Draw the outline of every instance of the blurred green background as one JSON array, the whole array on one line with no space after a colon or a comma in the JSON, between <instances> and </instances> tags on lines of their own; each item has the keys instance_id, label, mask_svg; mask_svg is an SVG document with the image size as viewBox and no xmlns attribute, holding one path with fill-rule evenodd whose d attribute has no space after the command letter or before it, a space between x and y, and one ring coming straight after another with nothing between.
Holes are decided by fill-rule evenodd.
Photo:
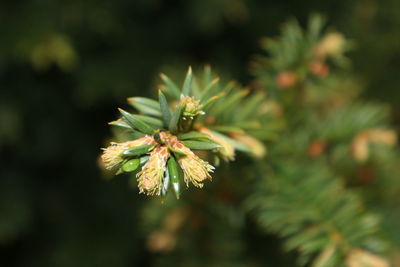
<instances>
[{"instance_id":1,"label":"blurred green background","mask_svg":"<svg viewBox=\"0 0 400 267\"><path fill-rule=\"evenodd\" d=\"M132 95L154 96L157 74L162 70L171 69L184 71L189 64L196 67L209 63L217 70L244 83L250 82L252 78L248 73L249 60L259 51L259 38L278 34L281 24L293 16L304 24L311 12L319 12L327 16L329 24L355 41L356 49L349 55L354 61L353 67L366 87L365 97L391 103L399 114L400 88L400 2L396 0L333 0L326 1L306 0L257 1L253 0L183 0L87 1L23 0L19 1L1 0L0 5L0 261L0 266L138 266L151 265L155 257L146 250L145 242L146 236L141 229L139 209L149 199L130 187L123 176L111 181L104 180L96 162L101 148L111 134L107 122L116 118L116 106L126 106L125 99Z\"/></svg>"}]
</instances>

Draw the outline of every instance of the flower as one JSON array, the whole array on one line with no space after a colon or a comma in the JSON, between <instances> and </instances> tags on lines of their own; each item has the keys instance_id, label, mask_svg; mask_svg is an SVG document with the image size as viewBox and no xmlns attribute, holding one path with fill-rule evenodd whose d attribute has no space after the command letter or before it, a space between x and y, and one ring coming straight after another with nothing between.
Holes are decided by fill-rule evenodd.
<instances>
[{"instance_id":1,"label":"flower","mask_svg":"<svg viewBox=\"0 0 400 267\"><path fill-rule=\"evenodd\" d=\"M283 71L278 74L276 78L276 82L279 88L286 89L294 86L298 81L298 76L295 72L291 71Z\"/></svg>"},{"instance_id":2,"label":"flower","mask_svg":"<svg viewBox=\"0 0 400 267\"><path fill-rule=\"evenodd\" d=\"M147 135L145 136L140 138L132 141L129 141L121 143L111 142L111 144L108 148L103 148L103 153L101 157L102 160L107 170L108 169L112 169L122 163L124 159L121 155L123 151L132 148L144 145L152 145L156 144L156 142L152 136Z\"/></svg>"},{"instance_id":3,"label":"flower","mask_svg":"<svg viewBox=\"0 0 400 267\"><path fill-rule=\"evenodd\" d=\"M180 104L184 105L183 116L192 118L198 115L203 115L204 113L201 109L202 105L201 107L200 101L196 99L193 97L185 96L187 97L182 97L180 101Z\"/></svg>"},{"instance_id":4,"label":"flower","mask_svg":"<svg viewBox=\"0 0 400 267\"><path fill-rule=\"evenodd\" d=\"M312 73L317 76L322 77L326 77L329 73L329 66L325 63L322 61L316 60L311 62L310 61L309 67Z\"/></svg>"},{"instance_id":5,"label":"flower","mask_svg":"<svg viewBox=\"0 0 400 267\"><path fill-rule=\"evenodd\" d=\"M159 195L161 190L162 185L164 178L164 174L166 166L167 161L170 155L167 146L159 146L154 149L151 153L149 159L143 167L141 171L137 175L138 181L138 185L140 193L145 193L148 195L155 195L153 194Z\"/></svg>"},{"instance_id":6,"label":"flower","mask_svg":"<svg viewBox=\"0 0 400 267\"><path fill-rule=\"evenodd\" d=\"M345 39L343 35L339 33L335 32L326 35L317 45L315 49L315 53L317 57L324 58L337 54L340 54L343 50L343 46L345 42Z\"/></svg>"},{"instance_id":7,"label":"flower","mask_svg":"<svg viewBox=\"0 0 400 267\"><path fill-rule=\"evenodd\" d=\"M182 154L183 156L177 158L179 164L184 174L184 181L188 187L190 181L194 186L201 188L203 187L203 183L207 178L210 179L212 178L210 174L215 168L207 162L201 159L196 155L187 147L183 143L179 141L177 137L170 134L166 132L162 132L160 135L160 139L168 145L172 150Z\"/></svg>"},{"instance_id":8,"label":"flower","mask_svg":"<svg viewBox=\"0 0 400 267\"><path fill-rule=\"evenodd\" d=\"M206 128L203 127L198 129L199 131L200 132L209 135L212 140L222 146L223 147L219 149L219 151L222 157L225 161L230 161L234 160L235 156L235 151L233 145L227 141L222 137L218 134Z\"/></svg>"},{"instance_id":9,"label":"flower","mask_svg":"<svg viewBox=\"0 0 400 267\"><path fill-rule=\"evenodd\" d=\"M257 158L261 158L265 156L266 152L267 152L265 146L257 139L251 136L244 134L232 134L232 138L245 145L249 148L252 155Z\"/></svg>"},{"instance_id":10,"label":"flower","mask_svg":"<svg viewBox=\"0 0 400 267\"><path fill-rule=\"evenodd\" d=\"M346 258L346 262L349 267L360 267L365 266L384 267L388 267L390 266L388 262L383 258L379 256L373 254L367 251L360 249L352 249Z\"/></svg>"},{"instance_id":11,"label":"flower","mask_svg":"<svg viewBox=\"0 0 400 267\"><path fill-rule=\"evenodd\" d=\"M208 178L211 179L210 171L213 173L214 167L208 163L209 162L204 161L194 154L191 150L184 146L187 150L187 156L178 159L178 162L182 169L184 173L184 181L188 187L189 181L196 187L202 188L204 180Z\"/></svg>"},{"instance_id":12,"label":"flower","mask_svg":"<svg viewBox=\"0 0 400 267\"><path fill-rule=\"evenodd\" d=\"M357 161L362 162L366 161L369 157L369 149L368 144L373 143L389 146L394 146L397 142L397 137L396 133L392 130L380 129L370 129L362 131L356 135L353 139L351 147L351 151L353 156Z\"/></svg>"}]
</instances>

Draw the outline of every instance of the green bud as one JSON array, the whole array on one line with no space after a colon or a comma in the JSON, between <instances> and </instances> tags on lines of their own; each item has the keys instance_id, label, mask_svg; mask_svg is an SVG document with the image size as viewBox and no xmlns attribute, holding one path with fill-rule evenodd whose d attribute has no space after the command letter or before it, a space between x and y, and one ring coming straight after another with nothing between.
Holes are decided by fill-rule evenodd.
<instances>
[{"instance_id":1,"label":"green bud","mask_svg":"<svg viewBox=\"0 0 400 267\"><path fill-rule=\"evenodd\" d=\"M145 156L140 157L140 165L144 165L149 159L151 157L147 155Z\"/></svg>"},{"instance_id":2,"label":"green bud","mask_svg":"<svg viewBox=\"0 0 400 267\"><path fill-rule=\"evenodd\" d=\"M162 188L161 192L163 196L166 196L167 192L169 188L170 181L170 177L168 169L168 167L165 172L165 174Z\"/></svg>"},{"instance_id":3,"label":"green bud","mask_svg":"<svg viewBox=\"0 0 400 267\"><path fill-rule=\"evenodd\" d=\"M177 199L179 199L180 193L180 174L178 165L175 159L171 156L168 161L167 165L168 169L169 177Z\"/></svg>"},{"instance_id":4,"label":"green bud","mask_svg":"<svg viewBox=\"0 0 400 267\"><path fill-rule=\"evenodd\" d=\"M131 159L122 165L121 170L124 172L132 172L136 170L139 167L140 163L140 159Z\"/></svg>"}]
</instances>

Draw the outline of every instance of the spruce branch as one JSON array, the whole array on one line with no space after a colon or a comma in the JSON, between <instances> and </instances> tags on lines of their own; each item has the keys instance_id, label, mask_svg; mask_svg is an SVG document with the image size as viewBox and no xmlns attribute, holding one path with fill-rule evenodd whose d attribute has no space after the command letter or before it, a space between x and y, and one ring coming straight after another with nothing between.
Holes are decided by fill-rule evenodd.
<instances>
[{"instance_id":1,"label":"spruce branch","mask_svg":"<svg viewBox=\"0 0 400 267\"><path fill-rule=\"evenodd\" d=\"M299 263L303 265L310 262L314 262L315 266L339 266L356 249L361 249L369 251L380 252L385 248L385 244L379 237L378 217L365 211L358 196L345 188L340 180L336 178L319 164L309 164L305 169L303 164L298 164L294 162L285 162L285 165L280 165L267 173L271 174L268 179L259 179L256 183L255 193L246 200L246 208L251 211L261 226L267 230L278 234L285 239L285 249L299 251Z\"/></svg>"},{"instance_id":2,"label":"spruce branch","mask_svg":"<svg viewBox=\"0 0 400 267\"><path fill-rule=\"evenodd\" d=\"M219 158L229 161L234 159L235 151L240 150L257 157L262 157L265 153L264 145L258 138L263 139L262 132L268 128L264 127L266 121L273 121L272 117L265 117L266 112L260 109L266 102L266 96L259 94L247 98L249 91L232 82L222 87L218 77L214 77L209 67L205 68L202 79L198 79L189 67L181 89L165 74L160 75L163 82L161 89L158 93L158 100L142 97L134 97L128 98L128 103L140 113L136 115L120 108L121 118L108 124L121 128L131 136L124 143L113 143L105 149L102 158L107 169L116 170L117 174L128 172L136 173L140 193L151 195L166 195L171 184L177 198L180 194L180 182L182 178L187 187L191 184L201 188L207 179L211 180L211 174L215 168L193 152L202 151L209 155L215 155L215 164L219 163Z\"/></svg>"},{"instance_id":3,"label":"spruce branch","mask_svg":"<svg viewBox=\"0 0 400 267\"><path fill-rule=\"evenodd\" d=\"M386 245L381 239L380 224L377 216L368 211L370 203L355 193L355 171L366 165L373 170L380 168L373 163L375 148L393 148L397 138L388 121L389 111L385 105L356 100L362 89L347 69L348 61L344 54L351 46L351 42L347 41L339 32L325 32L322 17L311 17L307 29L303 30L296 21L292 21L284 26L281 37L263 40L262 46L269 56L258 56L253 63L253 71L259 84L263 86L281 109L282 120L286 122L278 141L269 145L270 155L274 159L269 169L265 165L259 165L265 179L257 179L253 195L248 199L246 207L251 210L261 226L267 231L271 231L284 238L286 249L298 251L300 265L311 264L315 266L359 266L360 262L369 266L388 266L386 260L370 253L382 253Z\"/></svg>"},{"instance_id":4,"label":"spruce branch","mask_svg":"<svg viewBox=\"0 0 400 267\"><path fill-rule=\"evenodd\" d=\"M349 65L349 61L344 54L352 48L352 42L345 39L343 35L337 32L325 32L325 19L319 15L312 15L309 20L307 29L303 30L297 21L293 20L283 26L281 36L276 38L264 38L261 43L261 47L269 56L259 55L252 62L252 72L265 87L271 96L286 105L302 104L309 99L308 87L312 84L319 84L325 82L327 77L333 72L339 69L345 68Z\"/></svg>"}]
</instances>

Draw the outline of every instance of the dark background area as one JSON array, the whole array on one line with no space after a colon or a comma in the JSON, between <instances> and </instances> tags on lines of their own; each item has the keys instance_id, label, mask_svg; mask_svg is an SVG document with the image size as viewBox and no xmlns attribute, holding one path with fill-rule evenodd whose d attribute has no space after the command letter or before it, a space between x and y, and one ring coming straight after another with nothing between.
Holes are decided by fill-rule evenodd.
<instances>
[{"instance_id":1,"label":"dark background area","mask_svg":"<svg viewBox=\"0 0 400 267\"><path fill-rule=\"evenodd\" d=\"M209 63L222 74L226 74L245 84L252 80L247 69L252 56L260 52L259 41L261 37L278 35L280 26L288 19L295 17L304 25L310 13L319 12L327 16L328 23L355 41L356 49L349 55L354 61L353 68L365 85L365 97L391 103L395 114L399 112L400 58L400 2L396 0L337 0L323 1L309 0L261 1L223 0L163 1L159 0L119 1L92 0L82 1L27 0L19 1L3 0L0 4L0 253L0 266L141 266L153 263L144 245L145 237L140 228L140 207L149 199L128 186L127 178L122 176L107 182L96 164L100 150L111 135L107 122L117 117L117 106L126 107L125 99L132 95L154 96L157 74L163 70L184 71L188 64L197 67Z\"/></svg>"}]
</instances>

